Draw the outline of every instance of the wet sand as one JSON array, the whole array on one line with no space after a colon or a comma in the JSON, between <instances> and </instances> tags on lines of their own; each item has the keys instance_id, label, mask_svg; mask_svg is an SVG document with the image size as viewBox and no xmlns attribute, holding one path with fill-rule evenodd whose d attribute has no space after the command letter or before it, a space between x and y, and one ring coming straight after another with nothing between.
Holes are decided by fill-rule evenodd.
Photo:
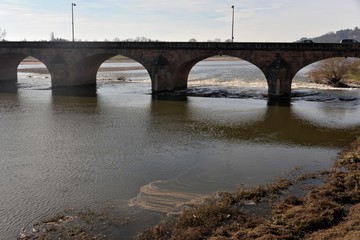
<instances>
[{"instance_id":1,"label":"wet sand","mask_svg":"<svg viewBox=\"0 0 360 240\"><path fill-rule=\"evenodd\" d=\"M132 66L130 67L103 67L99 68L99 72L104 72L119 71L123 71L138 70L142 70L145 68L141 66ZM27 73L40 74L50 74L48 70L45 68L19 68L18 71L19 72Z\"/></svg>"}]
</instances>

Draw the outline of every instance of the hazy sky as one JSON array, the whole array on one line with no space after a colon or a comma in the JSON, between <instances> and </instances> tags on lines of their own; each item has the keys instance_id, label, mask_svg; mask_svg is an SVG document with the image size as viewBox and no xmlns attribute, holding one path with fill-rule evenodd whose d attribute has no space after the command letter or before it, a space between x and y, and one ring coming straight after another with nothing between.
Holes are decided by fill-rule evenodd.
<instances>
[{"instance_id":1,"label":"hazy sky","mask_svg":"<svg viewBox=\"0 0 360 240\"><path fill-rule=\"evenodd\" d=\"M232 5L235 5L235 22L234 33L235 41L295 41L303 37L316 37L328 32L360 26L360 0L219 0L78 0L74 0L75 34L76 39L101 41L106 39L111 40L117 37L121 40L145 36L154 40L173 41L187 41L192 38L202 41L213 40L218 38L223 41L231 38ZM71 1L65 0L0 0L0 28L7 31L6 40L49 40L52 31L56 37L71 39Z\"/></svg>"}]
</instances>

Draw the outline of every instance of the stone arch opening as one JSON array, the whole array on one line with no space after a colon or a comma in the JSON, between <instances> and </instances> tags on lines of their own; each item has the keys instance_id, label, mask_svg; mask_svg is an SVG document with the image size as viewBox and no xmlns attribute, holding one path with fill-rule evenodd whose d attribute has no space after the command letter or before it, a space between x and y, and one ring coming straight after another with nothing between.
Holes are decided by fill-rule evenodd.
<instances>
[{"instance_id":1,"label":"stone arch opening","mask_svg":"<svg viewBox=\"0 0 360 240\"><path fill-rule=\"evenodd\" d=\"M51 76L47 66L41 61L35 57L31 56L28 56L23 58L17 67L17 81L18 87L23 88L40 88L42 89L47 88L51 88Z\"/></svg>"},{"instance_id":2,"label":"stone arch opening","mask_svg":"<svg viewBox=\"0 0 360 240\"><path fill-rule=\"evenodd\" d=\"M146 68L142 64L138 62L133 59L123 55L115 55L111 56L101 63L97 71L96 79L97 83L112 82L110 83L119 82L133 82L142 83L146 84L150 86L151 84L150 76Z\"/></svg>"},{"instance_id":3,"label":"stone arch opening","mask_svg":"<svg viewBox=\"0 0 360 240\"><path fill-rule=\"evenodd\" d=\"M12 85L16 86L18 82L18 70L20 73L23 67L24 66L22 66L28 58L30 56L22 53L3 53L5 54L0 54L0 84L3 85ZM32 57L33 60L34 58L34 62L41 63L43 67L43 68L47 69L47 67L36 58ZM27 71L31 74L34 74L30 72L31 68L29 67Z\"/></svg>"},{"instance_id":4,"label":"stone arch opening","mask_svg":"<svg viewBox=\"0 0 360 240\"><path fill-rule=\"evenodd\" d=\"M350 57L329 57L327 58L323 58L308 64L302 68L296 73L292 82L292 89L295 91L299 91L309 89L325 89L353 87L360 87L360 58ZM341 72L346 70L347 66L352 65L350 64L355 64L354 67L350 67L350 71L346 71L343 75L343 80L340 80L340 84L337 85L332 83L321 75L320 71L316 77L314 74L316 70L327 71L329 75L338 74L342 74Z\"/></svg>"},{"instance_id":5,"label":"stone arch opening","mask_svg":"<svg viewBox=\"0 0 360 240\"><path fill-rule=\"evenodd\" d=\"M205 95L217 97L255 97L267 94L268 87L266 78L263 72L258 67L251 63L238 57L235 57L227 55L216 55L212 56L206 57L193 62L187 77L188 81L187 87L189 92L195 95Z\"/></svg>"},{"instance_id":6,"label":"stone arch opening","mask_svg":"<svg viewBox=\"0 0 360 240\"><path fill-rule=\"evenodd\" d=\"M101 54L95 54L82 58L71 66L68 77L69 81L68 86L88 86L93 87L100 84L112 83L137 82L142 82L150 87L150 76L147 70L143 67L143 63L136 60L136 57L130 57L120 52L109 51Z\"/></svg>"}]
</instances>

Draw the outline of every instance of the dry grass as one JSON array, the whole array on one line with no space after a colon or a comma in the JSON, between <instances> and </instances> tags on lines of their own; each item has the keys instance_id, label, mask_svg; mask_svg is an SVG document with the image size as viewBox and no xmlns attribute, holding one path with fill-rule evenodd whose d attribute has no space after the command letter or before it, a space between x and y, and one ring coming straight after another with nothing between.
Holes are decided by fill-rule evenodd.
<instances>
[{"instance_id":1,"label":"dry grass","mask_svg":"<svg viewBox=\"0 0 360 240\"><path fill-rule=\"evenodd\" d=\"M56 239L79 240L86 240L91 239L102 240L113 239L111 236L111 230L114 228L119 228L128 224L129 219L125 217L115 216L112 213L110 208L102 211L98 211L90 208L86 208L79 211L75 211L71 209L66 210L65 212L37 223L32 226L32 229L23 229L20 234L18 240L49 240Z\"/></svg>"},{"instance_id":2,"label":"dry grass","mask_svg":"<svg viewBox=\"0 0 360 240\"><path fill-rule=\"evenodd\" d=\"M134 238L139 240L148 239L211 239L215 240L230 239L338 239L360 239L360 188L360 137L340 154L333 168L322 174L327 176L323 185L312 188L304 197L287 196L277 199L271 207L271 216L256 216L243 211L244 205L250 201L254 204L281 196L287 188L293 183L286 179L279 179L276 183L265 186L260 186L254 189L239 189L233 193L220 193L217 197L210 199L205 203L185 211L176 218L168 220L153 227L146 229ZM318 173L297 178L297 181L315 177Z\"/></svg>"}]
</instances>

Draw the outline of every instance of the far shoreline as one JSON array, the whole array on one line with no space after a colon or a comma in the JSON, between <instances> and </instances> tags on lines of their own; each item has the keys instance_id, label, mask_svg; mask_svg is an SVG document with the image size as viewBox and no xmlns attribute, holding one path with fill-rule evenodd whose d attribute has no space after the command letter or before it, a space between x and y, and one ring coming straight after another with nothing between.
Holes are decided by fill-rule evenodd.
<instances>
[{"instance_id":1,"label":"far shoreline","mask_svg":"<svg viewBox=\"0 0 360 240\"><path fill-rule=\"evenodd\" d=\"M128 66L124 67L120 66L118 67L100 67L98 71L99 72L124 71L141 70L147 70L142 66ZM22 73L45 74L50 74L47 68L45 66L41 68L18 68L17 71ZM245 61L243 60L238 58L225 56L216 56L206 59L203 60L205 61ZM117 59L116 57L110 59L104 62L115 63L130 63L135 62L133 63L137 62L129 58L121 56L120 55ZM34 58L27 58L20 64L27 65L35 65L40 63L42 63Z\"/></svg>"}]
</instances>

